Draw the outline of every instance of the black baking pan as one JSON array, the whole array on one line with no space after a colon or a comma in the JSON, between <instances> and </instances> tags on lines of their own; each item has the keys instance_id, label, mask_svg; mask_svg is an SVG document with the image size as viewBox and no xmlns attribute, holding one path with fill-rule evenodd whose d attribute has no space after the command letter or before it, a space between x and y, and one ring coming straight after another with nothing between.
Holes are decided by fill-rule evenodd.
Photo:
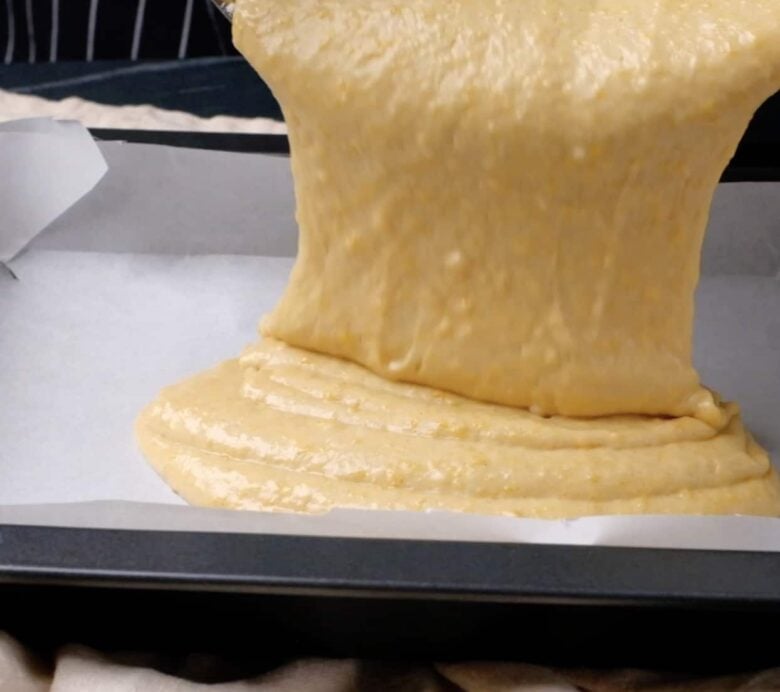
<instances>
[{"instance_id":1,"label":"black baking pan","mask_svg":"<svg viewBox=\"0 0 780 692\"><path fill-rule=\"evenodd\" d=\"M107 649L153 650L172 653L211 652L247 662L277 661L294 656L322 656L436 660L495 659L564 665L661 667L696 672L724 672L780 665L780 647L771 633L780 630L780 553L588 547L154 531L104 530L0 525L0 626L30 644L46 649L63 642L81 642ZM97 138L238 151L285 154L288 142L284 136L226 135L95 130ZM746 138L724 180L780 180L780 139Z\"/></svg>"}]
</instances>

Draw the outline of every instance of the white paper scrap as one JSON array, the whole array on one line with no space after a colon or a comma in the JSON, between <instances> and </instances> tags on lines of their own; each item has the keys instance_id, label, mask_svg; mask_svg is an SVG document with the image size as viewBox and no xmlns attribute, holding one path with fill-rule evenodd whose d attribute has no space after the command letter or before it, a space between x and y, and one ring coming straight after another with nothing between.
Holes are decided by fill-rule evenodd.
<instances>
[{"instance_id":1,"label":"white paper scrap","mask_svg":"<svg viewBox=\"0 0 780 692\"><path fill-rule=\"evenodd\" d=\"M43 118L34 118L0 124L0 168L4 173L0 178L0 263L8 262L53 221L96 186L108 169L106 162L88 131L77 122L58 122Z\"/></svg>"}]
</instances>

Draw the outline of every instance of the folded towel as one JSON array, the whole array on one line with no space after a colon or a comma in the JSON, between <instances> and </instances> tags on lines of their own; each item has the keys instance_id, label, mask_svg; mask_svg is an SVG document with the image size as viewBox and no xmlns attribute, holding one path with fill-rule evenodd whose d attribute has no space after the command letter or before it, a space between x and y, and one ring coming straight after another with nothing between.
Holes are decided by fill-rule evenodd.
<instances>
[{"instance_id":1,"label":"folded towel","mask_svg":"<svg viewBox=\"0 0 780 692\"><path fill-rule=\"evenodd\" d=\"M751 675L708 678L630 670L600 671L551 669L521 664L499 663L466 663L431 665L312 659L297 661L254 678L208 684L187 678L216 680L232 678L229 665L213 657L191 656L178 666L180 675L154 670L162 658L153 654L109 655L79 646L65 646L53 658L53 664L48 667L7 635L0 633L0 692L170 692L195 692L199 690L218 692L565 692L768 692L780 689L780 668Z\"/></svg>"}]
</instances>

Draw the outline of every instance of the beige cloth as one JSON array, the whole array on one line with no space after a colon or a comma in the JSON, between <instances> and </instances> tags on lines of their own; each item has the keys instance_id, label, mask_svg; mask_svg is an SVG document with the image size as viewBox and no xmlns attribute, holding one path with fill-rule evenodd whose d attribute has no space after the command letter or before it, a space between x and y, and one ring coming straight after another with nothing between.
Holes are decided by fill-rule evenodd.
<instances>
[{"instance_id":1,"label":"beige cloth","mask_svg":"<svg viewBox=\"0 0 780 692\"><path fill-rule=\"evenodd\" d=\"M202 690L221 692L456 692L625 692L736 692L780 690L780 669L749 675L694 679L687 676L625 670L607 672L554 670L522 664L470 663L423 666L419 665L312 659L295 662L258 677L245 680L208 684L153 670L156 656L109 656L81 647L67 646L59 651L50 670L6 634L0 633L0 692L154 692L188 692ZM193 677L214 679L219 677L220 662L206 657L191 657L182 664L183 673Z\"/></svg>"}]
</instances>

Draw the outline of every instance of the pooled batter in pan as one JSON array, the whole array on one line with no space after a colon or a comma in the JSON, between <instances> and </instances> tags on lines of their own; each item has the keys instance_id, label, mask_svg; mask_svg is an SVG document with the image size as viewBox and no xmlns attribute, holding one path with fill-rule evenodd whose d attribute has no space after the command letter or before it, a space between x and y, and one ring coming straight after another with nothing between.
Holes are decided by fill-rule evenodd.
<instances>
[{"instance_id":1,"label":"pooled batter in pan","mask_svg":"<svg viewBox=\"0 0 780 692\"><path fill-rule=\"evenodd\" d=\"M299 256L280 305L261 322L262 340L232 361L165 390L143 413L137 426L142 449L164 478L191 502L221 507L323 511L335 506L413 509L435 508L541 517L639 513L734 513L780 515L780 483L766 454L746 432L737 409L703 386L692 363L692 323L701 247L715 186L757 107L780 86L780 5L777 1L551 0L238 0L234 17L234 41L280 99L289 129L301 236Z\"/></svg>"}]
</instances>

